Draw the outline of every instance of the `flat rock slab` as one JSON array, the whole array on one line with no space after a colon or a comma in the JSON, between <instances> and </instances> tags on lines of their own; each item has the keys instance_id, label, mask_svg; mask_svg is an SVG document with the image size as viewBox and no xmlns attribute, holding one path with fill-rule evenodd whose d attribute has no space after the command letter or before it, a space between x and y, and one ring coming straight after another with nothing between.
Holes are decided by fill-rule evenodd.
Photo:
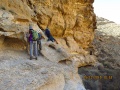
<instances>
[{"instance_id":1,"label":"flat rock slab","mask_svg":"<svg viewBox=\"0 0 120 90\"><path fill-rule=\"evenodd\" d=\"M41 54L47 59L51 61L56 62L58 63L59 61L64 60L70 57L70 54L64 50L65 49L59 46L59 45L52 42L47 42L49 43L44 43L42 46Z\"/></svg>"}]
</instances>

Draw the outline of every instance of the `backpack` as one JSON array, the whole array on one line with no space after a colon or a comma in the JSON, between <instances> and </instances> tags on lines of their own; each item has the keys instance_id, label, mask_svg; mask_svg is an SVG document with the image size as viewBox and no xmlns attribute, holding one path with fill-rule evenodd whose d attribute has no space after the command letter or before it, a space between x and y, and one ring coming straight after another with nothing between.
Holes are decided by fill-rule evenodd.
<instances>
[{"instance_id":1,"label":"backpack","mask_svg":"<svg viewBox=\"0 0 120 90\"><path fill-rule=\"evenodd\" d=\"M37 31L33 30L32 31L33 40L37 40L39 38L38 33Z\"/></svg>"}]
</instances>

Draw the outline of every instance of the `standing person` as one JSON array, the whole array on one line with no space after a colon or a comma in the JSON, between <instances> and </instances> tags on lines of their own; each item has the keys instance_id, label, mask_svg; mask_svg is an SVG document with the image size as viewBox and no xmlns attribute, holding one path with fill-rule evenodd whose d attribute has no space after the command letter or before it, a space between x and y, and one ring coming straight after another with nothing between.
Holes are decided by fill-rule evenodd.
<instances>
[{"instance_id":1,"label":"standing person","mask_svg":"<svg viewBox=\"0 0 120 90\"><path fill-rule=\"evenodd\" d=\"M32 29L30 29L29 32L29 45L30 57L30 61L33 57L33 42L32 37L33 39L32 33Z\"/></svg>"},{"instance_id":2,"label":"standing person","mask_svg":"<svg viewBox=\"0 0 120 90\"><path fill-rule=\"evenodd\" d=\"M34 34L35 31L31 28L29 28L29 38L30 50L30 60L34 59L33 58L33 54L34 55L36 60L37 60L38 53L37 44L37 40L35 40L35 32Z\"/></svg>"},{"instance_id":3,"label":"standing person","mask_svg":"<svg viewBox=\"0 0 120 90\"><path fill-rule=\"evenodd\" d=\"M26 44L26 48L29 55L30 55L30 43L32 40L32 34L31 36L32 32L29 31L32 30L33 30L31 24L29 24L29 29L26 33L26 35L25 35L27 39Z\"/></svg>"},{"instance_id":4,"label":"standing person","mask_svg":"<svg viewBox=\"0 0 120 90\"><path fill-rule=\"evenodd\" d=\"M56 42L58 45L58 43L53 37L51 34L49 29L47 27L45 30L45 34L48 38L47 42L48 41Z\"/></svg>"},{"instance_id":5,"label":"standing person","mask_svg":"<svg viewBox=\"0 0 120 90\"><path fill-rule=\"evenodd\" d=\"M38 34L38 38L39 37L37 41L38 47L38 55L40 55L42 48L42 43L41 42L42 38L46 39L42 33L43 32L39 32Z\"/></svg>"},{"instance_id":6,"label":"standing person","mask_svg":"<svg viewBox=\"0 0 120 90\"><path fill-rule=\"evenodd\" d=\"M42 35L39 31L38 35L39 37L37 41L38 47L38 55L40 55L40 51L42 50L42 44L41 43Z\"/></svg>"}]
</instances>

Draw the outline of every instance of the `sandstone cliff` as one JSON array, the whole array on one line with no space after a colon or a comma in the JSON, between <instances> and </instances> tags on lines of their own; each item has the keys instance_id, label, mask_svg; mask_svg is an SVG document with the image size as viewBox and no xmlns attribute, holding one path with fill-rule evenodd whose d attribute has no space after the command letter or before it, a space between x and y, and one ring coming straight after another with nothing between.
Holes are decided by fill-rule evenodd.
<instances>
[{"instance_id":1,"label":"sandstone cliff","mask_svg":"<svg viewBox=\"0 0 120 90\"><path fill-rule=\"evenodd\" d=\"M92 55L88 55L84 49L88 48L94 37L94 30L96 27L96 19L95 15L93 11L94 10L92 4L95 1L93 0L41 0L0 0L0 49L4 49L0 51L0 89L5 90L9 89L10 90L14 90L18 89L19 90L85 90L84 86L81 79L78 74L78 67L80 67L88 65L92 65L96 62L96 58ZM43 48L41 52L42 55L38 57L38 61L31 61L28 59L29 57L25 51L26 45L26 41L25 34L28 30L29 24L32 24L33 28L38 31L47 27L49 27L53 36L56 38L59 44L55 45L52 44L54 48L47 47L50 43L46 44L46 40L42 40Z\"/></svg>"},{"instance_id":2,"label":"sandstone cliff","mask_svg":"<svg viewBox=\"0 0 120 90\"><path fill-rule=\"evenodd\" d=\"M28 29L28 24L31 22L33 25L34 29L39 30L39 26L42 29L46 29L44 28L49 27L52 33L52 35L56 37L59 42L59 44L63 45L65 48L70 50L71 51L79 52L79 48L87 48L90 44L94 37L94 30L96 27L96 18L93 9L94 11L92 4L95 1L93 0L68 0L44 0L46 1L38 0L11 0L13 1L7 0L0 0L0 28L1 42L2 44L4 40L4 43L9 42L6 40L13 39L13 41L10 43L15 43L14 40L18 40L20 38L19 43L23 43L22 42L24 35L23 33L27 31ZM72 44L73 41L76 44ZM75 46L73 49L72 46L75 45Z\"/></svg>"}]
</instances>

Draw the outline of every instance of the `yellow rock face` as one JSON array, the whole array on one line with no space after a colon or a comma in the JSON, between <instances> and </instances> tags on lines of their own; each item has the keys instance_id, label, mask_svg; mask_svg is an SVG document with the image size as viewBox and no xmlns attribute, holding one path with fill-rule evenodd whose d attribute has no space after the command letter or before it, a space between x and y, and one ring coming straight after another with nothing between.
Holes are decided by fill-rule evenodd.
<instances>
[{"instance_id":1,"label":"yellow rock face","mask_svg":"<svg viewBox=\"0 0 120 90\"><path fill-rule=\"evenodd\" d=\"M88 48L90 44L94 37L94 30L96 27L96 17L94 13L94 9L92 5L94 1L95 0L11 0L1 0L0 3L0 8L8 11L11 12L14 17L14 20L15 24L18 23L24 25L28 25L27 23L31 22L29 21L36 22L40 28L41 28L45 29L48 26L51 31L52 35L58 38L66 38L69 36L73 39L69 40L69 42L65 41L68 43L74 41L76 45L74 46L77 46L76 49L74 49L75 51L78 47L78 46L83 48Z\"/></svg>"},{"instance_id":2,"label":"yellow rock face","mask_svg":"<svg viewBox=\"0 0 120 90\"><path fill-rule=\"evenodd\" d=\"M49 1L51 0L47 0L45 1L41 1L38 3L34 3L34 5L36 9L36 13L38 17L38 22L41 27L45 29L47 25L49 27L53 35L57 37L65 37L72 36L72 37L78 44L80 46L84 48L87 48L93 39L94 37L94 30L96 26L95 21L96 23L95 15L93 9L92 2L93 4L94 0L62 0L63 1L57 0L52 0L52 2ZM44 17L44 20L43 18L41 17ZM42 21L41 19L42 18Z\"/></svg>"}]
</instances>

